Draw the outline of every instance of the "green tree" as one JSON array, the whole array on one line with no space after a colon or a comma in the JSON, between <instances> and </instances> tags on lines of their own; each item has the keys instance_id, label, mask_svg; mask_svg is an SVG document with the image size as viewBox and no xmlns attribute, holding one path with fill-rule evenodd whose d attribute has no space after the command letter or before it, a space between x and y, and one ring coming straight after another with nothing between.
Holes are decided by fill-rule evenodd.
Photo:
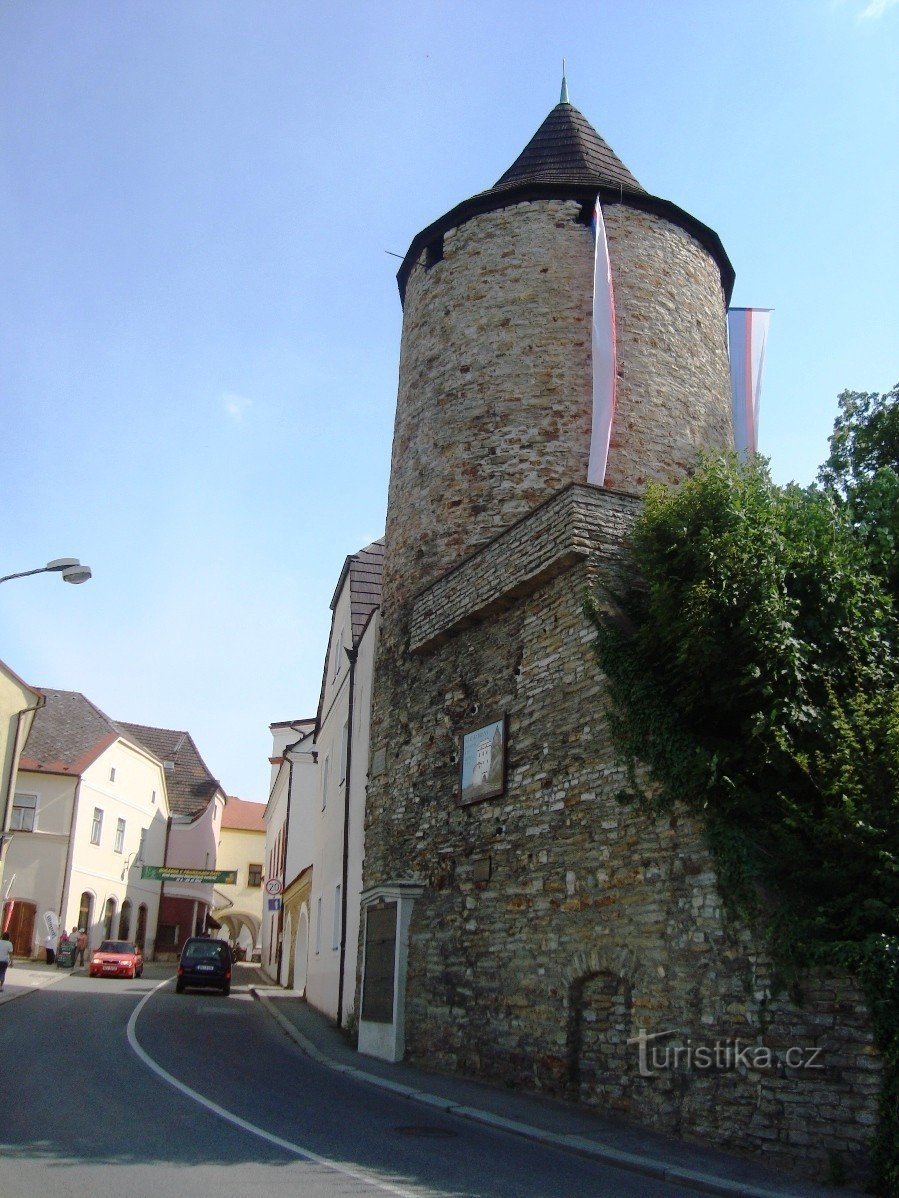
<instances>
[{"instance_id":1,"label":"green tree","mask_svg":"<svg viewBox=\"0 0 899 1198\"><path fill-rule=\"evenodd\" d=\"M839 411L830 441L830 455L817 475L821 485L845 504L850 517L868 546L873 566L883 574L894 597L899 599L899 384L885 394L844 391L839 397Z\"/></svg>"},{"instance_id":2,"label":"green tree","mask_svg":"<svg viewBox=\"0 0 899 1198\"><path fill-rule=\"evenodd\" d=\"M589 601L597 625L600 662L611 684L613 730L631 769L631 798L663 806L682 801L702 816L725 901L767 933L774 957L786 970L819 961L849 967L863 980L887 1065L875 1157L884 1192L899 1192L899 639L887 553L873 523L870 492L863 519L861 490L888 469L858 434L870 414L877 413L885 457L887 439L899 433L893 404L842 404L841 436L832 441L832 473L820 487L776 486L760 457L741 465L734 459L710 461L677 489L650 488L632 540L639 586L617 601L628 618L608 619L608 597ZM649 800L637 785L637 761L648 766L655 785Z\"/></svg>"}]
</instances>

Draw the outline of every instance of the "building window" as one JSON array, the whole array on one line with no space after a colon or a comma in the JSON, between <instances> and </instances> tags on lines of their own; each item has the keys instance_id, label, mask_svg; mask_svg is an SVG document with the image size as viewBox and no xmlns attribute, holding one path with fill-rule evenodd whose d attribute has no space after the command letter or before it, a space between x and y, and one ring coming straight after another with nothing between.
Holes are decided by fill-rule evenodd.
<instances>
[{"instance_id":1,"label":"building window","mask_svg":"<svg viewBox=\"0 0 899 1198\"><path fill-rule=\"evenodd\" d=\"M335 901L333 921L332 949L339 949L340 945L341 921L341 885L337 884L335 888Z\"/></svg>"},{"instance_id":2,"label":"building window","mask_svg":"<svg viewBox=\"0 0 899 1198\"><path fill-rule=\"evenodd\" d=\"M123 851L126 821L120 817L117 821L117 825L115 837L114 848L114 852L121 854Z\"/></svg>"},{"instance_id":3,"label":"building window","mask_svg":"<svg viewBox=\"0 0 899 1198\"><path fill-rule=\"evenodd\" d=\"M33 832L35 827L37 799L36 795L16 792L14 798L10 829L29 832Z\"/></svg>"},{"instance_id":4,"label":"building window","mask_svg":"<svg viewBox=\"0 0 899 1198\"><path fill-rule=\"evenodd\" d=\"M152 790L151 795L151 804L154 805L156 804L157 793L156 790Z\"/></svg>"},{"instance_id":5,"label":"building window","mask_svg":"<svg viewBox=\"0 0 899 1198\"><path fill-rule=\"evenodd\" d=\"M346 778L346 772L348 752L349 732L349 723L348 720L343 724L342 734L340 764L340 783L343 784Z\"/></svg>"},{"instance_id":6,"label":"building window","mask_svg":"<svg viewBox=\"0 0 899 1198\"><path fill-rule=\"evenodd\" d=\"M116 771L115 767L110 767L109 774L109 781L114 783L116 776Z\"/></svg>"},{"instance_id":7,"label":"building window","mask_svg":"<svg viewBox=\"0 0 899 1198\"><path fill-rule=\"evenodd\" d=\"M248 881L247 885L250 887L260 887L262 883L263 868L261 864L250 864L248 867Z\"/></svg>"},{"instance_id":8,"label":"building window","mask_svg":"<svg viewBox=\"0 0 899 1198\"><path fill-rule=\"evenodd\" d=\"M341 630L338 637L334 658L332 679L336 679L340 671L343 657L343 631Z\"/></svg>"},{"instance_id":9,"label":"building window","mask_svg":"<svg viewBox=\"0 0 899 1198\"><path fill-rule=\"evenodd\" d=\"M116 902L114 898L109 898L106 903L103 922L104 932L104 939L109 939L113 938L113 924L116 911Z\"/></svg>"},{"instance_id":10,"label":"building window","mask_svg":"<svg viewBox=\"0 0 899 1198\"><path fill-rule=\"evenodd\" d=\"M322 899L320 895L317 900L316 917L316 939L315 950L316 954L320 954L321 942L322 908Z\"/></svg>"},{"instance_id":11,"label":"building window","mask_svg":"<svg viewBox=\"0 0 899 1198\"><path fill-rule=\"evenodd\" d=\"M95 806L93 814L90 843L99 846L101 838L103 818L103 810Z\"/></svg>"},{"instance_id":12,"label":"building window","mask_svg":"<svg viewBox=\"0 0 899 1198\"><path fill-rule=\"evenodd\" d=\"M326 756L323 766L322 773L322 788L321 807L322 811L326 810L328 786L329 774L329 757Z\"/></svg>"}]
</instances>

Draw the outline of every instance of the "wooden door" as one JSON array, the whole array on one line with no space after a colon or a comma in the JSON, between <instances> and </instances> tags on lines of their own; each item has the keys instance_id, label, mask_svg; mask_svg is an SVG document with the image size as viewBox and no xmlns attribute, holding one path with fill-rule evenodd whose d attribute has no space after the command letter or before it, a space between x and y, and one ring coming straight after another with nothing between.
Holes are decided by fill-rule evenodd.
<instances>
[{"instance_id":1,"label":"wooden door","mask_svg":"<svg viewBox=\"0 0 899 1198\"><path fill-rule=\"evenodd\" d=\"M30 958L32 952L34 927L36 915L36 905L18 900L14 900L5 904L3 922L13 944L13 952L16 957Z\"/></svg>"}]
</instances>

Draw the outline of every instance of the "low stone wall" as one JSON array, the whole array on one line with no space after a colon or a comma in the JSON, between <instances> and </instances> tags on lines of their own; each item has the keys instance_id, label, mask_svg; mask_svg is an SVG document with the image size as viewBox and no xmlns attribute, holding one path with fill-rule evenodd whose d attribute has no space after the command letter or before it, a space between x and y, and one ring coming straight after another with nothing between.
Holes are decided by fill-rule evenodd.
<instances>
[{"instance_id":1,"label":"low stone wall","mask_svg":"<svg viewBox=\"0 0 899 1198\"><path fill-rule=\"evenodd\" d=\"M412 607L410 649L419 653L446 639L452 633L495 614L593 553L600 556L606 547L617 552L639 510L640 501L634 497L590 486L571 484L475 552L414 599Z\"/></svg>"}]
</instances>

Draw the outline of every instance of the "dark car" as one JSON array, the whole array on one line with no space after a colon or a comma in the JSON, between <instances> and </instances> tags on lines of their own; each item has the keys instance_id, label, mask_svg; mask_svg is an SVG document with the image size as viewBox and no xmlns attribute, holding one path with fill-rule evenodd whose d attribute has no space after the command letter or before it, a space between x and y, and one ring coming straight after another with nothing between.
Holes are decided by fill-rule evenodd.
<instances>
[{"instance_id":1,"label":"dark car","mask_svg":"<svg viewBox=\"0 0 899 1198\"><path fill-rule=\"evenodd\" d=\"M176 984L176 992L181 993L188 987L220 989L224 996L229 995L232 972L232 955L230 947L226 941L201 936L187 939L182 949L179 962Z\"/></svg>"}]
</instances>

